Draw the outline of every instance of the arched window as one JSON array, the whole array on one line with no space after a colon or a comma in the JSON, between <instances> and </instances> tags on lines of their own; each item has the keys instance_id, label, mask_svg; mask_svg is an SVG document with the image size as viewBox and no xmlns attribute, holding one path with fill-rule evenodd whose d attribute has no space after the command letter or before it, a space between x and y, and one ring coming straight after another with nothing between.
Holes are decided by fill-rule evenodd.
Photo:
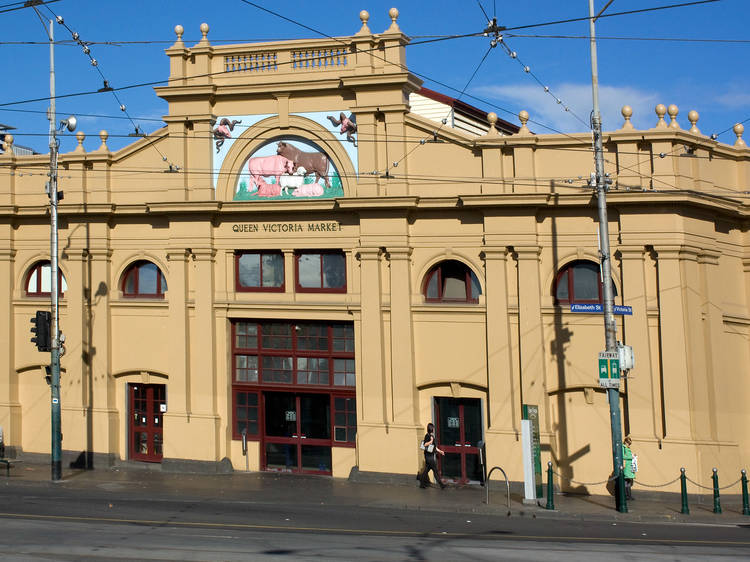
<instances>
[{"instance_id":1,"label":"arched window","mask_svg":"<svg viewBox=\"0 0 750 562\"><path fill-rule=\"evenodd\" d=\"M459 302L476 303L481 292L479 281L471 269L461 262L454 260L446 260L436 264L428 273L423 284L423 294L427 302Z\"/></svg>"},{"instance_id":2,"label":"arched window","mask_svg":"<svg viewBox=\"0 0 750 562\"><path fill-rule=\"evenodd\" d=\"M49 297L51 294L51 264L49 260L46 260L38 262L31 267L27 276L26 283L26 296L37 297ZM67 291L67 283L60 269L58 269L58 295L61 296Z\"/></svg>"},{"instance_id":3,"label":"arched window","mask_svg":"<svg viewBox=\"0 0 750 562\"><path fill-rule=\"evenodd\" d=\"M565 303L601 303L603 298L603 287L601 282L600 265L592 261L580 260L569 263L559 271L556 277L554 291L555 299L558 304ZM618 295L614 284L612 282L613 296Z\"/></svg>"},{"instance_id":4,"label":"arched window","mask_svg":"<svg viewBox=\"0 0 750 562\"><path fill-rule=\"evenodd\" d=\"M130 265L123 275L122 284L122 288L123 296L128 297L155 298L163 298L164 294L167 290L167 283L161 271L154 263L144 260L139 260Z\"/></svg>"}]
</instances>

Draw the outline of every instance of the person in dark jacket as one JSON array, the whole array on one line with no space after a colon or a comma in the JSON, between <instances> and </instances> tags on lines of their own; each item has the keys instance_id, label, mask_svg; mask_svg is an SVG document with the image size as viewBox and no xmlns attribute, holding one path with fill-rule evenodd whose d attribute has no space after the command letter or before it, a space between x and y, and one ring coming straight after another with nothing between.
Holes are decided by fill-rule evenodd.
<instances>
[{"instance_id":1,"label":"person in dark jacket","mask_svg":"<svg viewBox=\"0 0 750 562\"><path fill-rule=\"evenodd\" d=\"M446 488L439 473L437 462L437 454L444 455L444 452L438 448L435 433L434 425L430 422L427 426L427 432L423 441L424 449L425 467L420 479L420 488L426 488L430 486L429 471L432 470L435 479L442 489Z\"/></svg>"}]
</instances>

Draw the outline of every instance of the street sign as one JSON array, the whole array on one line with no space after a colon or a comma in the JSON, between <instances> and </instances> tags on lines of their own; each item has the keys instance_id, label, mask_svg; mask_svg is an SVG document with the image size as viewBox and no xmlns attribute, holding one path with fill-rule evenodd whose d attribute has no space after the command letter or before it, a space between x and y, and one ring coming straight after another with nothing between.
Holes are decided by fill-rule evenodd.
<instances>
[{"instance_id":1,"label":"street sign","mask_svg":"<svg viewBox=\"0 0 750 562\"><path fill-rule=\"evenodd\" d=\"M599 364L599 383L601 388L619 388L620 384L620 369L619 354L617 351L611 352L604 351L599 353L598 366Z\"/></svg>"},{"instance_id":2,"label":"street sign","mask_svg":"<svg viewBox=\"0 0 750 562\"><path fill-rule=\"evenodd\" d=\"M570 306L570 311L578 313L602 313L603 309L602 305L598 303L587 304L571 303ZM617 315L632 315L632 306L613 305L613 313Z\"/></svg>"}]
</instances>

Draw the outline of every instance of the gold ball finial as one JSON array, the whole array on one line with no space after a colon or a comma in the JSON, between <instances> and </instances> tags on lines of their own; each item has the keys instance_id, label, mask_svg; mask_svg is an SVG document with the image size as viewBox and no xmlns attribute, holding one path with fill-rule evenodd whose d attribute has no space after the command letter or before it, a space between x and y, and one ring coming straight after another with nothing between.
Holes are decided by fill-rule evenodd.
<instances>
[{"instance_id":1,"label":"gold ball finial","mask_svg":"<svg viewBox=\"0 0 750 562\"><path fill-rule=\"evenodd\" d=\"M101 140L101 145L98 150L98 151L103 152L108 152L109 150L106 144L109 135L107 131L103 129L99 132L99 136Z\"/></svg>"},{"instance_id":2,"label":"gold ball finial","mask_svg":"<svg viewBox=\"0 0 750 562\"><path fill-rule=\"evenodd\" d=\"M676 118L679 112L678 106L674 104L670 104L667 109L669 115L671 120L669 126L671 128L679 128L679 124L677 123Z\"/></svg>"},{"instance_id":3,"label":"gold ball finial","mask_svg":"<svg viewBox=\"0 0 750 562\"><path fill-rule=\"evenodd\" d=\"M177 41L181 40L184 33L184 27L179 24L174 27L174 31L177 37Z\"/></svg>"},{"instance_id":4,"label":"gold ball finial","mask_svg":"<svg viewBox=\"0 0 750 562\"><path fill-rule=\"evenodd\" d=\"M621 113L624 119L625 120L623 124L622 129L632 129L634 128L631 121L631 118L633 114L633 110L631 106L625 104L621 109Z\"/></svg>"},{"instance_id":5,"label":"gold ball finial","mask_svg":"<svg viewBox=\"0 0 750 562\"><path fill-rule=\"evenodd\" d=\"M85 138L85 134L81 131L79 130L75 135L78 142L77 146L74 150L74 152L85 152L85 150L83 146L83 142Z\"/></svg>"},{"instance_id":6,"label":"gold ball finial","mask_svg":"<svg viewBox=\"0 0 750 562\"><path fill-rule=\"evenodd\" d=\"M737 139L734 144L735 147L745 147L747 146L745 142L742 138L742 133L743 135L745 129L743 124L738 123L733 126L733 131L737 137Z\"/></svg>"},{"instance_id":7,"label":"gold ball finial","mask_svg":"<svg viewBox=\"0 0 750 562\"><path fill-rule=\"evenodd\" d=\"M13 153L12 149L13 141L14 143L14 138L12 134L6 134L4 138L4 149L7 153L11 154Z\"/></svg>"},{"instance_id":8,"label":"gold ball finial","mask_svg":"<svg viewBox=\"0 0 750 562\"><path fill-rule=\"evenodd\" d=\"M664 117L667 112L667 107L663 104L657 104L655 108L655 112L658 117L658 121L655 127L667 127Z\"/></svg>"},{"instance_id":9,"label":"gold ball finial","mask_svg":"<svg viewBox=\"0 0 750 562\"><path fill-rule=\"evenodd\" d=\"M210 29L209 25L205 22L200 25L200 30L202 34L202 39L207 39L207 35Z\"/></svg>"},{"instance_id":10,"label":"gold ball finial","mask_svg":"<svg viewBox=\"0 0 750 562\"><path fill-rule=\"evenodd\" d=\"M370 14L366 10L363 10L359 12L359 17L363 25L367 25L368 20L369 22Z\"/></svg>"},{"instance_id":11,"label":"gold ball finial","mask_svg":"<svg viewBox=\"0 0 750 562\"><path fill-rule=\"evenodd\" d=\"M518 115L519 120L521 124L518 133L522 135L531 133L527 126L527 121L528 123L530 117L528 111L524 110L521 110Z\"/></svg>"},{"instance_id":12,"label":"gold ball finial","mask_svg":"<svg viewBox=\"0 0 750 562\"><path fill-rule=\"evenodd\" d=\"M691 124L689 131L694 134L700 134L700 130L697 127L697 123L699 119L699 113L695 110L691 110L688 114L688 119Z\"/></svg>"},{"instance_id":13,"label":"gold ball finial","mask_svg":"<svg viewBox=\"0 0 750 562\"><path fill-rule=\"evenodd\" d=\"M487 115L487 119L491 126L494 126L498 119L497 113L493 112L489 112Z\"/></svg>"},{"instance_id":14,"label":"gold ball finial","mask_svg":"<svg viewBox=\"0 0 750 562\"><path fill-rule=\"evenodd\" d=\"M388 14L394 24L398 18L399 14L399 12L397 8L393 7L389 10Z\"/></svg>"}]
</instances>

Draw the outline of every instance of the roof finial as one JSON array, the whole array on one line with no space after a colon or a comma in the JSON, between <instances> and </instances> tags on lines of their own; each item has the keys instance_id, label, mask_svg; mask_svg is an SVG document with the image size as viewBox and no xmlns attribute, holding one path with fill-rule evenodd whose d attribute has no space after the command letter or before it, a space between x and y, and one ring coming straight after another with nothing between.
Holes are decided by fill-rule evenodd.
<instances>
[{"instance_id":1,"label":"roof finial","mask_svg":"<svg viewBox=\"0 0 750 562\"><path fill-rule=\"evenodd\" d=\"M4 150L8 155L12 155L13 151L12 146L13 146L14 138L12 134L6 134L4 137Z\"/></svg>"},{"instance_id":2,"label":"roof finial","mask_svg":"<svg viewBox=\"0 0 750 562\"><path fill-rule=\"evenodd\" d=\"M200 24L200 30L202 34L202 37L199 43L200 44L207 44L208 42L207 35L210 29L209 25L205 22Z\"/></svg>"},{"instance_id":3,"label":"roof finial","mask_svg":"<svg viewBox=\"0 0 750 562\"><path fill-rule=\"evenodd\" d=\"M389 27L386 31L389 32L400 32L400 29L397 23L398 15L399 17L399 13L398 8L392 7L388 13L392 21L391 25Z\"/></svg>"},{"instance_id":4,"label":"roof finial","mask_svg":"<svg viewBox=\"0 0 750 562\"><path fill-rule=\"evenodd\" d=\"M81 153L85 153L85 150L83 146L83 142L85 138L85 134L81 131L79 130L76 134L76 136L78 143L77 147L75 148L73 152Z\"/></svg>"},{"instance_id":5,"label":"roof finial","mask_svg":"<svg viewBox=\"0 0 750 562\"><path fill-rule=\"evenodd\" d=\"M688 119L691 124L689 132L698 135L702 134L696 125L699 119L699 113L695 110L691 110L688 114Z\"/></svg>"},{"instance_id":6,"label":"roof finial","mask_svg":"<svg viewBox=\"0 0 750 562\"><path fill-rule=\"evenodd\" d=\"M521 110L518 115L521 126L517 134L521 135L526 134L532 133L526 125L530 117L528 111L524 110Z\"/></svg>"},{"instance_id":7,"label":"roof finial","mask_svg":"<svg viewBox=\"0 0 750 562\"><path fill-rule=\"evenodd\" d=\"M359 17L362 23L362 26L357 35L371 35L371 31L368 26L367 23L370 17L370 13L365 10L359 12Z\"/></svg>"},{"instance_id":8,"label":"roof finial","mask_svg":"<svg viewBox=\"0 0 750 562\"><path fill-rule=\"evenodd\" d=\"M495 125L498 119L497 113L493 112L489 112L487 115L487 119L489 123L489 128L486 135L491 136L497 136L498 132Z\"/></svg>"},{"instance_id":9,"label":"roof finial","mask_svg":"<svg viewBox=\"0 0 750 562\"><path fill-rule=\"evenodd\" d=\"M100 152L109 152L109 149L106 143L107 140L109 135L107 131L105 130L101 130L99 134L102 143L98 150Z\"/></svg>"},{"instance_id":10,"label":"roof finial","mask_svg":"<svg viewBox=\"0 0 750 562\"><path fill-rule=\"evenodd\" d=\"M740 123L734 124L733 130L737 137L737 139L734 144L735 147L745 148L747 146L745 142L742 138L742 134L744 133L744 125Z\"/></svg>"},{"instance_id":11,"label":"roof finial","mask_svg":"<svg viewBox=\"0 0 750 562\"><path fill-rule=\"evenodd\" d=\"M173 47L184 47L184 43L183 42L182 37L184 33L184 27L179 24L174 27L174 31L177 37L177 38Z\"/></svg>"},{"instance_id":12,"label":"roof finial","mask_svg":"<svg viewBox=\"0 0 750 562\"><path fill-rule=\"evenodd\" d=\"M658 104L655 108L655 112L659 118L655 127L656 128L666 128L667 126L666 121L663 119L667 112L667 107L663 104Z\"/></svg>"},{"instance_id":13,"label":"roof finial","mask_svg":"<svg viewBox=\"0 0 750 562\"><path fill-rule=\"evenodd\" d=\"M631 118L633 114L633 110L631 106L627 105L624 105L621 110L621 114L625 120L620 130L630 130L635 129L631 121Z\"/></svg>"},{"instance_id":14,"label":"roof finial","mask_svg":"<svg viewBox=\"0 0 750 562\"><path fill-rule=\"evenodd\" d=\"M678 106L674 104L670 104L667 109L669 115L671 120L668 127L672 128L681 129L677 122L676 118L679 112Z\"/></svg>"}]
</instances>

